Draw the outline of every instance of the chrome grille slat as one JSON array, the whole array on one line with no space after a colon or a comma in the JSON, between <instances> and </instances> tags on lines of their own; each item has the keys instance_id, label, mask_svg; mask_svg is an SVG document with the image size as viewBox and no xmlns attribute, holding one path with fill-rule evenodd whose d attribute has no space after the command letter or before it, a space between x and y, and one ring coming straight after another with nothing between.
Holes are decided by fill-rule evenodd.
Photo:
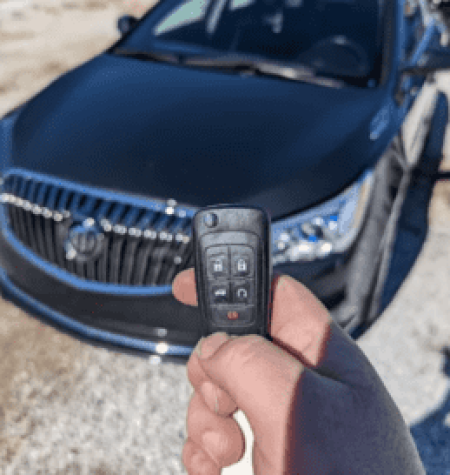
<instances>
[{"instance_id":1,"label":"chrome grille slat","mask_svg":"<svg viewBox=\"0 0 450 475\"><path fill-rule=\"evenodd\" d=\"M13 194L17 194L17 192L13 192L13 186L15 185L17 177L10 177L4 180L3 187L3 194L4 198L1 199L4 204L4 209L7 219L14 228L17 229L17 234L21 233L18 227L18 223L16 220L15 207L10 205L9 201L9 196Z\"/></svg>"},{"instance_id":2,"label":"chrome grille slat","mask_svg":"<svg viewBox=\"0 0 450 475\"><path fill-rule=\"evenodd\" d=\"M162 267L162 263L166 252L166 248L164 245L160 245L152 252L151 257L150 264L147 269L147 276L145 280L145 285L156 285L158 277L160 273Z\"/></svg>"},{"instance_id":3,"label":"chrome grille slat","mask_svg":"<svg viewBox=\"0 0 450 475\"><path fill-rule=\"evenodd\" d=\"M174 277L191 258L190 238L192 213L186 218L186 211L175 212L176 201L169 200L164 210L161 200L155 209L154 202L147 205L147 200L124 197L124 202L120 201L120 195L114 196L109 192L98 191L34 173L15 171L5 174L2 190L2 202L7 218L7 224L17 239L38 256L80 278L98 282L130 286L169 285Z\"/></svg>"},{"instance_id":4,"label":"chrome grille slat","mask_svg":"<svg viewBox=\"0 0 450 475\"><path fill-rule=\"evenodd\" d=\"M30 235L31 231L27 227L26 219L27 213L23 207L23 206L18 207L17 218L19 222L19 227L21 231L22 239L24 244L31 248L31 237ZM24 202L26 195L26 191L29 185L29 180L22 178L20 186L19 196Z\"/></svg>"},{"instance_id":5,"label":"chrome grille slat","mask_svg":"<svg viewBox=\"0 0 450 475\"><path fill-rule=\"evenodd\" d=\"M75 267L76 273L79 277L84 278L86 278L87 274L86 269L86 265L85 263L75 262Z\"/></svg>"},{"instance_id":6,"label":"chrome grille slat","mask_svg":"<svg viewBox=\"0 0 450 475\"><path fill-rule=\"evenodd\" d=\"M35 222L34 215L31 211L26 214L26 222L29 233L28 238L29 236L30 245L33 251L38 254L39 252L37 245L37 241L35 229ZM31 181L27 190L26 196L26 200L32 203L34 202L37 189L38 183L34 181Z\"/></svg>"},{"instance_id":7,"label":"chrome grille slat","mask_svg":"<svg viewBox=\"0 0 450 475\"><path fill-rule=\"evenodd\" d=\"M175 259L178 254L179 242L176 238L181 235L180 233L189 225L190 221L188 218L184 217L182 218L178 217L171 227L170 231L173 237L168 250L167 251L159 277L158 284L163 285L167 285L171 283L174 277L170 278L172 268L175 271L178 265L175 263Z\"/></svg>"},{"instance_id":8,"label":"chrome grille slat","mask_svg":"<svg viewBox=\"0 0 450 475\"><path fill-rule=\"evenodd\" d=\"M77 193L73 193L71 198L69 210L72 214L76 212L77 211L80 204L81 198L82 198L80 194L76 192Z\"/></svg>"},{"instance_id":9,"label":"chrome grille slat","mask_svg":"<svg viewBox=\"0 0 450 475\"><path fill-rule=\"evenodd\" d=\"M44 217L40 214L36 214L34 218L35 224L36 233L37 241L37 246L39 250L39 254L45 258L48 259L45 243L44 232ZM41 210L43 208L45 201L45 197L48 190L48 185L45 183L41 183L38 188L37 193L36 203Z\"/></svg>"},{"instance_id":10,"label":"chrome grille slat","mask_svg":"<svg viewBox=\"0 0 450 475\"><path fill-rule=\"evenodd\" d=\"M98 201L95 197L89 196L82 207L79 212L84 215L91 216L94 209ZM96 280L96 266L94 261L90 261L86 264L84 264L83 271L86 278L90 280Z\"/></svg>"},{"instance_id":11,"label":"chrome grille slat","mask_svg":"<svg viewBox=\"0 0 450 475\"><path fill-rule=\"evenodd\" d=\"M105 243L103 252L97 262L96 269L96 279L101 282L107 282L107 261L109 250L109 245L110 237L109 233L105 231ZM113 203L106 201L104 201L96 213L95 216L96 221L101 223L108 215L109 210Z\"/></svg>"},{"instance_id":12,"label":"chrome grille slat","mask_svg":"<svg viewBox=\"0 0 450 475\"><path fill-rule=\"evenodd\" d=\"M86 278L85 263L76 262L69 260L68 263L68 268L69 272L74 273L82 278ZM78 211L82 197L82 195L77 192L72 194L69 208L69 212L73 215Z\"/></svg>"},{"instance_id":13,"label":"chrome grille slat","mask_svg":"<svg viewBox=\"0 0 450 475\"><path fill-rule=\"evenodd\" d=\"M193 251L192 240L192 227L188 227L190 228L186 231L187 239L183 241L178 252L183 255L183 259L180 265L180 268L184 268L185 266L189 267L193 266L194 255Z\"/></svg>"},{"instance_id":14,"label":"chrome grille slat","mask_svg":"<svg viewBox=\"0 0 450 475\"><path fill-rule=\"evenodd\" d=\"M73 198L71 202L70 209L71 214L75 214L79 209L85 207L80 205L83 198L82 194L76 193ZM75 266L76 274L80 277L85 279L87 276L87 271L86 267L87 267L86 263L76 262L75 261Z\"/></svg>"},{"instance_id":15,"label":"chrome grille slat","mask_svg":"<svg viewBox=\"0 0 450 475\"><path fill-rule=\"evenodd\" d=\"M61 217L64 212L68 203L71 193L69 189L64 189L59 198L56 209ZM56 246L56 252L57 262L59 266L63 269L67 269L66 265L66 261L64 249L60 246ZM56 215L55 218L56 220ZM59 220L59 215L58 218Z\"/></svg>"},{"instance_id":16,"label":"chrome grille slat","mask_svg":"<svg viewBox=\"0 0 450 475\"><path fill-rule=\"evenodd\" d=\"M80 208L79 212L82 214L86 214L90 216L92 212L95 207L97 200L95 197L89 196L86 200L82 207Z\"/></svg>"},{"instance_id":17,"label":"chrome grille slat","mask_svg":"<svg viewBox=\"0 0 450 475\"><path fill-rule=\"evenodd\" d=\"M44 233L47 251L47 255L50 262L55 262L56 260L55 248L54 227L54 222L51 216L45 219L44 228ZM48 210L52 210L55 209L57 197L60 189L56 187L51 187L45 205Z\"/></svg>"},{"instance_id":18,"label":"chrome grille slat","mask_svg":"<svg viewBox=\"0 0 450 475\"><path fill-rule=\"evenodd\" d=\"M107 262L109 253L110 239L109 233L105 235L105 245L102 253L100 257L97 262L97 279L101 282L107 282L107 274L108 266Z\"/></svg>"},{"instance_id":19,"label":"chrome grille slat","mask_svg":"<svg viewBox=\"0 0 450 475\"><path fill-rule=\"evenodd\" d=\"M137 262L139 266L136 269L136 270L133 282L134 285L144 285L144 279L148 264L149 256L155 246L155 240L148 239L142 243L137 253Z\"/></svg>"},{"instance_id":20,"label":"chrome grille slat","mask_svg":"<svg viewBox=\"0 0 450 475\"><path fill-rule=\"evenodd\" d=\"M194 256L191 237L192 233L192 228L190 225L185 231L184 235L180 241L175 258L180 257L169 270L168 274L166 278L168 280L171 282L177 273L186 268L193 267L194 265Z\"/></svg>"},{"instance_id":21,"label":"chrome grille slat","mask_svg":"<svg viewBox=\"0 0 450 475\"><path fill-rule=\"evenodd\" d=\"M121 270L123 266L122 263L122 255L125 245L127 232L126 223L131 221L135 212L134 208L129 208L126 213L123 219L121 219L117 225L115 225L113 229L114 235L111 258L111 265L110 282L115 284L119 283Z\"/></svg>"},{"instance_id":22,"label":"chrome grille slat","mask_svg":"<svg viewBox=\"0 0 450 475\"><path fill-rule=\"evenodd\" d=\"M167 285L171 284L176 274L180 271L181 267L182 260L176 260L179 256L179 250L174 248L167 257L168 262L166 271L163 278L162 285Z\"/></svg>"},{"instance_id":23,"label":"chrome grille slat","mask_svg":"<svg viewBox=\"0 0 450 475\"><path fill-rule=\"evenodd\" d=\"M166 275L165 280L166 283L172 283L174 278L177 273L186 268L193 267L194 265L194 257L192 245L191 240L191 227L183 236L183 240L177 247L175 255Z\"/></svg>"},{"instance_id":24,"label":"chrome grille slat","mask_svg":"<svg viewBox=\"0 0 450 475\"><path fill-rule=\"evenodd\" d=\"M67 259L67 255L65 259L66 268L70 273L79 275L80 277L84 278L83 265L75 262L73 260ZM76 192L72 192L69 196L70 196L66 205L66 210L72 214L77 210L80 199L80 195ZM77 273L80 272L80 274Z\"/></svg>"},{"instance_id":25,"label":"chrome grille slat","mask_svg":"<svg viewBox=\"0 0 450 475\"><path fill-rule=\"evenodd\" d=\"M152 225L151 229L144 229L144 242L147 241L146 244L142 245L138 252L137 262L140 264L136 274L138 285L147 285L149 272L150 267L154 264L153 254L156 250L158 245L158 234L164 227L168 221L169 217L166 215L159 215L157 220Z\"/></svg>"},{"instance_id":26,"label":"chrome grille slat","mask_svg":"<svg viewBox=\"0 0 450 475\"><path fill-rule=\"evenodd\" d=\"M121 274L121 284L126 285L130 285L131 283L134 263L135 263L135 259L136 251L140 241L138 237L128 236L127 239L126 249L123 262L123 270Z\"/></svg>"},{"instance_id":27,"label":"chrome grille slat","mask_svg":"<svg viewBox=\"0 0 450 475\"><path fill-rule=\"evenodd\" d=\"M118 278L120 259L120 253L122 246L123 240L114 230L115 226L119 223L121 217L125 211L126 206L121 203L117 203L113 209L112 214L109 220L112 228L112 236L110 253L108 261L109 265L108 278L108 282L116 284L118 283Z\"/></svg>"},{"instance_id":28,"label":"chrome grille slat","mask_svg":"<svg viewBox=\"0 0 450 475\"><path fill-rule=\"evenodd\" d=\"M20 238L25 242L27 241L25 226L24 226L20 215L21 211L20 207L8 204L9 215L13 225L19 232ZM13 180L9 181L10 185L8 192L12 194L17 196L17 195L21 196L19 193L22 187L21 185L20 178L14 175Z\"/></svg>"},{"instance_id":29,"label":"chrome grille slat","mask_svg":"<svg viewBox=\"0 0 450 475\"><path fill-rule=\"evenodd\" d=\"M57 207L57 208L62 214L67 208L70 197L72 193L69 189L64 189L64 190L60 197Z\"/></svg>"},{"instance_id":30,"label":"chrome grille slat","mask_svg":"<svg viewBox=\"0 0 450 475\"><path fill-rule=\"evenodd\" d=\"M161 246L158 264L153 272L153 280L150 281L153 282L153 285L161 284L164 280L164 276L167 272L167 267L171 264L169 261L174 258L173 251L175 244L175 236L177 232L183 225L185 220L177 216L167 228L166 228L169 235L166 242ZM168 239L170 235L172 238Z\"/></svg>"},{"instance_id":31,"label":"chrome grille slat","mask_svg":"<svg viewBox=\"0 0 450 475\"><path fill-rule=\"evenodd\" d=\"M129 285L131 278L133 263L134 252L136 247L136 242L128 232L124 235L123 253L123 257L121 261L121 270L119 279L121 284L125 285ZM141 211L137 208L132 207L124 220L123 225L128 229L135 225L136 221Z\"/></svg>"},{"instance_id":32,"label":"chrome grille slat","mask_svg":"<svg viewBox=\"0 0 450 475\"><path fill-rule=\"evenodd\" d=\"M135 258L135 263L132 275L132 285L143 285L143 281L147 264L148 255L151 251L152 243L147 239L142 239L143 233L152 225L154 221L158 219L158 214L151 210L148 210L142 218L140 219L135 228L136 237L139 237L138 246L135 246L134 252Z\"/></svg>"},{"instance_id":33,"label":"chrome grille slat","mask_svg":"<svg viewBox=\"0 0 450 475\"><path fill-rule=\"evenodd\" d=\"M174 218L170 215L162 215L161 219L155 223L154 229L157 233L157 237L155 241L155 246L151 254L151 258L149 263L147 263L147 269L145 281L145 285L156 285L157 280L165 253L165 241L161 239L162 232L167 232L169 227L170 223Z\"/></svg>"}]
</instances>

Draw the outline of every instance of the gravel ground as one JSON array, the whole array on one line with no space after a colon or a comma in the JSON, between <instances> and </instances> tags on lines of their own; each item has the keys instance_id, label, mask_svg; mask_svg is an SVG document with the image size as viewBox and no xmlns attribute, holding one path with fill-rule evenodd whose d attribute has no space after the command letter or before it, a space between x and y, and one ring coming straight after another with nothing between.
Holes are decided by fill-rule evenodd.
<instances>
[{"instance_id":1,"label":"gravel ground","mask_svg":"<svg viewBox=\"0 0 450 475\"><path fill-rule=\"evenodd\" d=\"M0 300L0 381L0 470L2 474L90 474L103 475L144 473L159 475L186 474L181 462L181 451L186 437L185 418L192 391L183 365L153 365L150 360L91 346L45 325L8 302ZM440 182L435 187L430 209L430 230L422 251L414 267L392 303L377 323L357 341L379 373L411 429L428 473L432 475L450 474L450 365L440 350L450 343L450 304L447 291L450 275L450 183ZM132 13L139 17L153 1L81 0L73 2L59 0L19 1L0 2L0 115L39 91L60 74L100 52L118 37L115 25L119 14ZM243 462L223 471L224 475L251 475L250 451ZM252 440L245 417L239 412L236 417L245 429L249 448ZM450 93L450 75L441 75L440 87ZM450 159L445 159L441 168L450 171ZM448 133L446 151L449 158L450 142Z\"/></svg>"}]
</instances>

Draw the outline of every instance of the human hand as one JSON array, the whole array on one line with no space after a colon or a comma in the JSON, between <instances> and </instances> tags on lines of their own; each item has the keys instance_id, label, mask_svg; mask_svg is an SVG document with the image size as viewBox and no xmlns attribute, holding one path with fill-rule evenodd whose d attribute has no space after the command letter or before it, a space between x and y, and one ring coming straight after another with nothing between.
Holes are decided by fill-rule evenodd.
<instances>
[{"instance_id":1,"label":"human hand","mask_svg":"<svg viewBox=\"0 0 450 475\"><path fill-rule=\"evenodd\" d=\"M223 333L214 333L201 341L202 359L194 350L187 364L187 373L194 390L187 414L188 436L182 454L182 461L190 475L219 475L222 468L238 462L245 454L245 441L242 431L232 416L239 408L245 413L254 435L253 466L255 475L271 475L392 474L413 475L425 473L410 433L399 411L373 367L357 345L332 319L326 308L304 285L286 275L274 277L272 284L274 290L271 329L272 342L258 335L231 337ZM174 297L186 305L197 305L194 268L190 268L177 275L172 286ZM215 438L207 440L202 438L206 433L215 434Z\"/></svg>"}]
</instances>

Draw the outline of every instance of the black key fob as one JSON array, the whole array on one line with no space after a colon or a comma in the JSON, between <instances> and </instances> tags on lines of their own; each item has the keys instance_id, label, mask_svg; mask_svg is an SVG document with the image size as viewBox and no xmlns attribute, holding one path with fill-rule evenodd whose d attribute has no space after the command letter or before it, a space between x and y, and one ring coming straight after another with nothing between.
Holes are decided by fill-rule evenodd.
<instances>
[{"instance_id":1,"label":"black key fob","mask_svg":"<svg viewBox=\"0 0 450 475\"><path fill-rule=\"evenodd\" d=\"M270 218L263 208L229 204L222 204L203 208L194 215L192 229L196 285L199 309L201 314L201 335L205 336L221 331L231 335L259 334L270 340L271 297L272 267Z\"/></svg>"}]
</instances>

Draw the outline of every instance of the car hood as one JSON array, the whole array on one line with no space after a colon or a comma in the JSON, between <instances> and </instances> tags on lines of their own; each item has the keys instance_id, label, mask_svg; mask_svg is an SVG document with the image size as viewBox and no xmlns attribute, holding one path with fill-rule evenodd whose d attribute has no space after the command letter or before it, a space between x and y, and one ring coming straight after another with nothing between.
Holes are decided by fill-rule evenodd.
<instances>
[{"instance_id":1,"label":"car hood","mask_svg":"<svg viewBox=\"0 0 450 475\"><path fill-rule=\"evenodd\" d=\"M90 185L140 196L175 200L180 204L202 207L218 203L237 203L264 206L273 219L305 208L326 199L344 188L375 160L386 145L386 140L370 141L370 122L384 98L382 89L332 88L269 77L244 77L223 71L192 68L114 56L104 53L58 78L22 108L13 128L11 165Z\"/></svg>"}]
</instances>

